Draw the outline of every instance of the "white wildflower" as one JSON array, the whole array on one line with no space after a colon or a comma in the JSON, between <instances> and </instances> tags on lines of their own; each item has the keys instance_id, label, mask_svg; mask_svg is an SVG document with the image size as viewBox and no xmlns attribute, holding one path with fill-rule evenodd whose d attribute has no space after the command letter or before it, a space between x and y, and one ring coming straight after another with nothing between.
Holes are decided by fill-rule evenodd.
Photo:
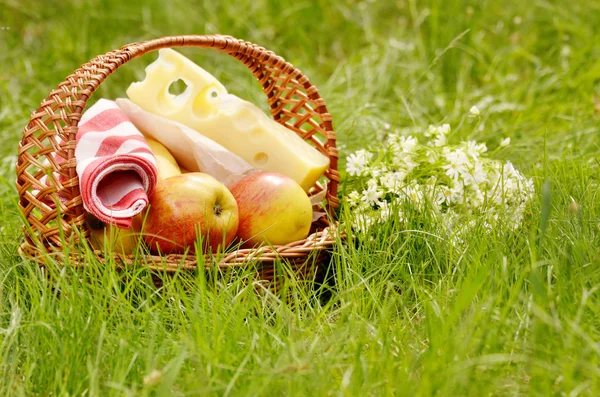
<instances>
[{"instance_id":1,"label":"white wildflower","mask_svg":"<svg viewBox=\"0 0 600 397\"><path fill-rule=\"evenodd\" d=\"M457 186L451 188L445 187L442 190L443 197L446 204L450 206L450 205L454 205L461 204L464 199L464 189L462 185L458 184Z\"/></svg>"},{"instance_id":2,"label":"white wildflower","mask_svg":"<svg viewBox=\"0 0 600 397\"><path fill-rule=\"evenodd\" d=\"M513 177L515 172L515 169L513 165L510 161L508 161L504 164L503 168L503 172L504 178L508 179Z\"/></svg>"},{"instance_id":3,"label":"white wildflower","mask_svg":"<svg viewBox=\"0 0 600 397\"><path fill-rule=\"evenodd\" d=\"M368 184L369 185L367 189L363 190L362 195L362 200L369 204L374 204L378 203L380 198L382 197L383 193L379 188L375 180L370 180Z\"/></svg>"},{"instance_id":4,"label":"white wildflower","mask_svg":"<svg viewBox=\"0 0 600 397\"><path fill-rule=\"evenodd\" d=\"M463 202L464 198L464 190L462 189L453 188L449 190L449 194L447 197L447 202L449 205L453 204L455 205L460 204Z\"/></svg>"},{"instance_id":5,"label":"white wildflower","mask_svg":"<svg viewBox=\"0 0 600 397\"><path fill-rule=\"evenodd\" d=\"M503 204L505 200L504 187L505 180L499 180L497 184L494 186L492 190L488 192L488 199L492 202L497 205Z\"/></svg>"},{"instance_id":6,"label":"white wildflower","mask_svg":"<svg viewBox=\"0 0 600 397\"><path fill-rule=\"evenodd\" d=\"M480 115L480 111L478 107L476 106L472 106L469 111L470 115L476 117Z\"/></svg>"},{"instance_id":7,"label":"white wildflower","mask_svg":"<svg viewBox=\"0 0 600 397\"><path fill-rule=\"evenodd\" d=\"M535 191L533 180L529 179L525 179L523 186L523 196L525 201L532 199L534 195Z\"/></svg>"},{"instance_id":8,"label":"white wildflower","mask_svg":"<svg viewBox=\"0 0 600 397\"><path fill-rule=\"evenodd\" d=\"M452 151L448 151L444 155L445 159L448 164L443 165L442 168L446 170L445 172L450 178L455 179L468 172L467 165L469 164L469 160L464 151L459 149Z\"/></svg>"},{"instance_id":9,"label":"white wildflower","mask_svg":"<svg viewBox=\"0 0 600 397\"><path fill-rule=\"evenodd\" d=\"M424 135L429 138L438 134L438 127L437 127L433 125L429 125L427 130L425 131Z\"/></svg>"},{"instance_id":10,"label":"white wildflower","mask_svg":"<svg viewBox=\"0 0 600 397\"><path fill-rule=\"evenodd\" d=\"M360 176L364 172L364 168L358 163L349 157L348 156L348 161L346 167L347 170L350 176Z\"/></svg>"},{"instance_id":11,"label":"white wildflower","mask_svg":"<svg viewBox=\"0 0 600 397\"><path fill-rule=\"evenodd\" d=\"M408 153L402 152L400 153L396 153L393 160L395 166L401 168L405 169L409 171L413 170L414 168L418 166L418 163L414 161L414 159L412 155Z\"/></svg>"},{"instance_id":12,"label":"white wildflower","mask_svg":"<svg viewBox=\"0 0 600 397\"><path fill-rule=\"evenodd\" d=\"M474 208L479 208L484 204L485 198L485 197L482 191L475 185L473 185L469 192L468 201L470 205Z\"/></svg>"},{"instance_id":13,"label":"white wildflower","mask_svg":"<svg viewBox=\"0 0 600 397\"><path fill-rule=\"evenodd\" d=\"M393 193L398 193L400 187L407 174L403 171L397 171L393 172L388 172L384 174L380 177L380 185L384 188L386 192Z\"/></svg>"},{"instance_id":14,"label":"white wildflower","mask_svg":"<svg viewBox=\"0 0 600 397\"><path fill-rule=\"evenodd\" d=\"M475 185L479 190L479 185L480 185L487 181L488 175L483 169L483 164L480 162L476 162L472 168L466 173L462 174L466 186L467 185Z\"/></svg>"},{"instance_id":15,"label":"white wildflower","mask_svg":"<svg viewBox=\"0 0 600 397\"><path fill-rule=\"evenodd\" d=\"M510 142L511 142L511 138L509 137L508 137L504 139L500 142L500 147L505 147L509 146Z\"/></svg>"},{"instance_id":16,"label":"white wildflower","mask_svg":"<svg viewBox=\"0 0 600 397\"><path fill-rule=\"evenodd\" d=\"M376 179L377 178L388 170L387 169L385 166L379 166L377 167L370 167L366 170L365 174L367 174Z\"/></svg>"},{"instance_id":17,"label":"white wildflower","mask_svg":"<svg viewBox=\"0 0 600 397\"><path fill-rule=\"evenodd\" d=\"M363 149L351 154L347 157L347 164L346 168L348 172L351 176L360 176L364 173L369 162L372 158L373 154Z\"/></svg>"},{"instance_id":18,"label":"white wildflower","mask_svg":"<svg viewBox=\"0 0 600 397\"><path fill-rule=\"evenodd\" d=\"M388 151L395 152L400 151L400 147L398 142L399 138L398 134L389 134L385 142L386 147Z\"/></svg>"},{"instance_id":19,"label":"white wildflower","mask_svg":"<svg viewBox=\"0 0 600 397\"><path fill-rule=\"evenodd\" d=\"M388 202L387 201L383 201L379 203L380 215L379 221L383 222L388 220L391 213L390 206Z\"/></svg>"},{"instance_id":20,"label":"white wildflower","mask_svg":"<svg viewBox=\"0 0 600 397\"><path fill-rule=\"evenodd\" d=\"M364 213L358 213L355 217L354 221L352 226L359 232L366 232L375 224L376 220L372 215Z\"/></svg>"},{"instance_id":21,"label":"white wildflower","mask_svg":"<svg viewBox=\"0 0 600 397\"><path fill-rule=\"evenodd\" d=\"M463 144L462 146L467 154L475 160L479 158L481 155L487 151L487 146L484 144L479 144L475 141L471 140Z\"/></svg>"},{"instance_id":22,"label":"white wildflower","mask_svg":"<svg viewBox=\"0 0 600 397\"><path fill-rule=\"evenodd\" d=\"M407 198L414 204L418 206L420 206L423 202L423 192L420 187L419 183L415 183L405 187L404 192Z\"/></svg>"},{"instance_id":23,"label":"white wildflower","mask_svg":"<svg viewBox=\"0 0 600 397\"><path fill-rule=\"evenodd\" d=\"M443 185L437 187L435 191L435 195L432 199L436 204L440 205L446 203L447 203L447 197L451 194L449 193L450 189L447 186Z\"/></svg>"},{"instance_id":24,"label":"white wildflower","mask_svg":"<svg viewBox=\"0 0 600 397\"><path fill-rule=\"evenodd\" d=\"M443 153L444 157L448 162L452 163L456 163L460 165L466 165L470 163L469 159L466 154L465 151L460 148L453 150L444 150Z\"/></svg>"},{"instance_id":25,"label":"white wildflower","mask_svg":"<svg viewBox=\"0 0 600 397\"><path fill-rule=\"evenodd\" d=\"M435 147L441 147L446 145L447 143L446 135L440 133L439 132L433 140L432 143Z\"/></svg>"},{"instance_id":26,"label":"white wildflower","mask_svg":"<svg viewBox=\"0 0 600 397\"><path fill-rule=\"evenodd\" d=\"M426 156L429 163L433 164L437 162L440 156L439 151L433 150L427 150Z\"/></svg>"},{"instance_id":27,"label":"white wildflower","mask_svg":"<svg viewBox=\"0 0 600 397\"><path fill-rule=\"evenodd\" d=\"M418 140L415 138L411 136L406 137L402 136L399 140L399 145L403 152L408 153L413 153L415 148L418 144Z\"/></svg>"},{"instance_id":28,"label":"white wildflower","mask_svg":"<svg viewBox=\"0 0 600 397\"><path fill-rule=\"evenodd\" d=\"M419 165L420 164L416 162L413 157L407 156L404 160L404 162L405 166L408 171L412 171L413 169Z\"/></svg>"},{"instance_id":29,"label":"white wildflower","mask_svg":"<svg viewBox=\"0 0 600 397\"><path fill-rule=\"evenodd\" d=\"M350 206L355 207L359 205L361 196L360 195L358 192L359 191L353 190L355 191L350 192L346 197Z\"/></svg>"},{"instance_id":30,"label":"white wildflower","mask_svg":"<svg viewBox=\"0 0 600 397\"><path fill-rule=\"evenodd\" d=\"M450 125L448 124L444 124L441 126L437 127L437 131L439 134L448 135L451 130Z\"/></svg>"},{"instance_id":31,"label":"white wildflower","mask_svg":"<svg viewBox=\"0 0 600 397\"><path fill-rule=\"evenodd\" d=\"M502 177L501 168L501 162L494 162L492 165L487 167L487 180L483 182L483 183L487 189L492 189L496 188L499 184Z\"/></svg>"},{"instance_id":32,"label":"white wildflower","mask_svg":"<svg viewBox=\"0 0 600 397\"><path fill-rule=\"evenodd\" d=\"M471 140L467 142L465 146L465 150L466 154L475 160L477 160L481 154L479 150L479 146L476 141Z\"/></svg>"},{"instance_id":33,"label":"white wildflower","mask_svg":"<svg viewBox=\"0 0 600 397\"><path fill-rule=\"evenodd\" d=\"M449 163L451 164L444 165L443 168L446 169L446 175L455 180L459 178L462 173L466 172L466 168L462 166L460 166L455 163Z\"/></svg>"}]
</instances>

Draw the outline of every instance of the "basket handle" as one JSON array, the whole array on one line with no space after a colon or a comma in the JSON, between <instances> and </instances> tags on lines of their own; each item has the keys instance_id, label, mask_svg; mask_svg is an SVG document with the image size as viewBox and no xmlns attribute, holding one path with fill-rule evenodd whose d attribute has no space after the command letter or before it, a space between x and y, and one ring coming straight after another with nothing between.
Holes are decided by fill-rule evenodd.
<instances>
[{"instance_id":1,"label":"basket handle","mask_svg":"<svg viewBox=\"0 0 600 397\"><path fill-rule=\"evenodd\" d=\"M45 235L58 235L57 226L47 233L42 230L51 217L59 220L66 234L70 234L72 226L82 226L85 221L75 167L75 151L77 127L88 100L103 81L124 64L133 59L162 48L179 47L210 48L228 54L243 63L259 81L266 95L272 117L281 124L293 130L306 140L310 140L321 152L329 157L330 165L324 174L329 180L326 197L328 210L331 215L338 204L337 193L340 176L337 168L339 152L336 147L336 138L332 125L332 119L317 89L301 71L272 52L254 44L228 36L218 35L185 35L167 37L126 45L121 48L96 57L83 65L59 84L41 104L38 110L32 114L29 124L24 128L17 165L17 187L20 197L20 207L28 221ZM64 201L55 200L62 214L46 215L43 220L36 218L33 209L43 205L41 195L31 193L45 173L40 156L52 163L52 169L64 177L53 190L47 189L41 194L55 199L59 190ZM66 161L57 165L49 155L53 152ZM28 170L33 165L41 170L32 174ZM296 113L302 108L306 110L305 115ZM50 145L41 143L46 139L50 139ZM308 124L308 130L300 128Z\"/></svg>"}]
</instances>

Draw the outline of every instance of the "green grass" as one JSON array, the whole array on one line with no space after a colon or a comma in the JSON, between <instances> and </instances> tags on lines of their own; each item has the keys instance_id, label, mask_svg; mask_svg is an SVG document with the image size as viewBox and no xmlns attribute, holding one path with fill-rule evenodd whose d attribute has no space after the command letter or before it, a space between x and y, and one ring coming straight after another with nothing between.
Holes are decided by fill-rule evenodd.
<instances>
[{"instance_id":1,"label":"green grass","mask_svg":"<svg viewBox=\"0 0 600 397\"><path fill-rule=\"evenodd\" d=\"M261 0L229 2L148 0L128 3L114 0L47 2L31 0L0 0L0 172L5 183L0 184L0 395L564 395L600 395L600 199L599 168L600 4L592 1L492 0L298 1ZM334 249L331 268L336 288L326 294L312 293L290 279L288 300L254 292L247 273L226 279L204 274L166 276L158 289L141 265L121 273L90 258L88 269L77 271L63 264L47 267L50 278L16 252L22 235L16 202L14 165L21 131L40 102L66 76L90 58L131 42L170 34L225 33L254 42L273 50L300 68L318 86L332 114L343 155L375 141L391 129L447 122L453 126L453 140L478 139L494 149L504 137L512 137L512 145L500 154L536 181L536 198L526 222L517 232L489 238L481 231L458 249L439 236L433 223L415 216L407 229L393 220L365 235L354 235ZM188 48L184 52L222 80L235 93L265 107L259 86L242 66L220 54ZM128 63L103 85L95 97L118 97L154 57L149 56ZM468 117L468 109L478 103L482 113L479 123Z\"/></svg>"}]
</instances>

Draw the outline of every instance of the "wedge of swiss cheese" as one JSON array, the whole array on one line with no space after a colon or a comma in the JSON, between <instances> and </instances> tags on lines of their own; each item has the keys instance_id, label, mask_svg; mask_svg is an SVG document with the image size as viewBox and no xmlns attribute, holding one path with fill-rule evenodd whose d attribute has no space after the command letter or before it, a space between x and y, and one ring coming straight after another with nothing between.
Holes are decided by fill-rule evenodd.
<instances>
[{"instance_id":1,"label":"wedge of swiss cheese","mask_svg":"<svg viewBox=\"0 0 600 397\"><path fill-rule=\"evenodd\" d=\"M131 101L148 111L188 126L246 160L256 169L284 174L295 180L306 191L311 188L328 167L329 159L295 133L272 120L255 105L227 92L226 88L213 76L184 56L171 49L161 49L157 60L146 68L146 76L143 81L132 83L126 92ZM169 93L170 84L181 79L187 86L184 92L178 95Z\"/></svg>"}]
</instances>

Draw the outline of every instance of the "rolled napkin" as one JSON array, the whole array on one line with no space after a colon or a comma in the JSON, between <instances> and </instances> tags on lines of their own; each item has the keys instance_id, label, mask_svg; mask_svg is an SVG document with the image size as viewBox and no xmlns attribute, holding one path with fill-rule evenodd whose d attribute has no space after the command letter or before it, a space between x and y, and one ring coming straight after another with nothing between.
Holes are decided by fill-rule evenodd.
<instances>
[{"instance_id":1,"label":"rolled napkin","mask_svg":"<svg viewBox=\"0 0 600 397\"><path fill-rule=\"evenodd\" d=\"M131 227L133 217L142 211L148 204L148 196L153 190L158 178L156 160L143 136L114 101L101 99L82 115L76 139L77 143L75 152L76 166L84 208L100 220L124 228Z\"/></svg>"}]
</instances>

